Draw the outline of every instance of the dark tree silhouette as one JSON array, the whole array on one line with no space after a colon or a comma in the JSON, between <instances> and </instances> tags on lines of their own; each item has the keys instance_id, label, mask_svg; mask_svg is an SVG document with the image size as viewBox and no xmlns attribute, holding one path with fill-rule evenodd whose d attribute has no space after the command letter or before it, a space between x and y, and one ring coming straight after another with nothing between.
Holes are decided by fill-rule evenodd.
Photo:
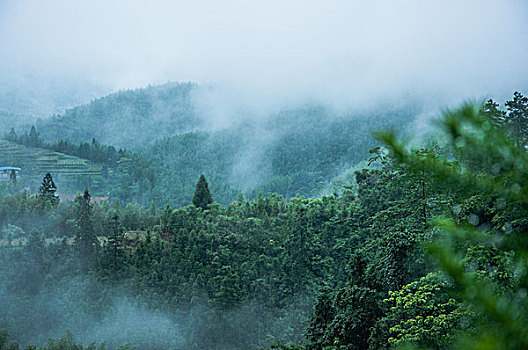
<instances>
[{"instance_id":1,"label":"dark tree silhouette","mask_svg":"<svg viewBox=\"0 0 528 350\"><path fill-rule=\"evenodd\" d=\"M211 204L213 203L213 199L208 187L208 184L206 180L204 175L202 174L199 179L196 185L196 189L193 197L192 202L195 206L200 208L205 209Z\"/></svg>"},{"instance_id":2,"label":"dark tree silhouette","mask_svg":"<svg viewBox=\"0 0 528 350\"><path fill-rule=\"evenodd\" d=\"M16 172L13 168L10 172L10 181L15 182L16 182L17 179Z\"/></svg>"},{"instance_id":3,"label":"dark tree silhouette","mask_svg":"<svg viewBox=\"0 0 528 350\"><path fill-rule=\"evenodd\" d=\"M75 199L76 211L76 222L77 226L76 243L78 249L81 256L81 260L84 262L85 266L90 266L97 249L98 244L96 236L94 231L92 219L92 212L91 197L87 189L85 190L82 196L78 194Z\"/></svg>"},{"instance_id":4,"label":"dark tree silhouette","mask_svg":"<svg viewBox=\"0 0 528 350\"><path fill-rule=\"evenodd\" d=\"M508 110L508 121L511 131L516 139L520 146L524 146L527 144L528 126L528 97L523 96L520 92L515 92L512 100L505 103Z\"/></svg>"},{"instance_id":5,"label":"dark tree silhouette","mask_svg":"<svg viewBox=\"0 0 528 350\"><path fill-rule=\"evenodd\" d=\"M55 193L57 188L54 182L50 173L47 173L44 177L41 186L40 185L38 196L39 200L43 206L50 205L54 208L59 202L59 197Z\"/></svg>"}]
</instances>

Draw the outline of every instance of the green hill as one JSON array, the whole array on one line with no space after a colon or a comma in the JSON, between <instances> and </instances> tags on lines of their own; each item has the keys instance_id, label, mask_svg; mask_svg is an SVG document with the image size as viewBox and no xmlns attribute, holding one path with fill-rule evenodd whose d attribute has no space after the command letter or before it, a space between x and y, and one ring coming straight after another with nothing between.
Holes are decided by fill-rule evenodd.
<instances>
[{"instance_id":1,"label":"green hill","mask_svg":"<svg viewBox=\"0 0 528 350\"><path fill-rule=\"evenodd\" d=\"M33 175L49 173L65 176L94 175L101 175L102 166L91 163L87 160L72 156L40 148L36 148L28 147L10 142L5 140L0 140L0 162L11 165L15 165L23 168L25 173Z\"/></svg>"},{"instance_id":2,"label":"green hill","mask_svg":"<svg viewBox=\"0 0 528 350\"><path fill-rule=\"evenodd\" d=\"M85 188L90 188L96 193L105 193L107 186L102 175L103 166L91 162L85 159L41 148L29 147L4 140L0 140L0 162L1 166L16 166L22 168L21 175L21 182L23 186L28 188L32 192L37 191L43 176L47 173L51 173L62 193L76 193L81 191Z\"/></svg>"},{"instance_id":3,"label":"green hill","mask_svg":"<svg viewBox=\"0 0 528 350\"><path fill-rule=\"evenodd\" d=\"M199 121L195 114L191 94L194 84L169 84L141 89L117 92L95 100L90 103L67 110L64 114L41 120L37 123L37 127L42 137L49 142L56 142L60 140L65 140L76 143L89 142L94 138L103 144L107 144L122 148L137 148L162 137L186 132L193 129L199 125Z\"/></svg>"},{"instance_id":4,"label":"green hill","mask_svg":"<svg viewBox=\"0 0 528 350\"><path fill-rule=\"evenodd\" d=\"M261 190L264 194L277 193L290 197L297 195L319 196L333 179L369 157L369 150L378 144L370 134L383 127L403 130L413 118L412 111L386 110L368 116L344 114L337 115L330 110L319 107L305 107L282 112L264 121L246 121L222 130L193 132L160 139L142 150L142 154L160 168L157 186L171 202L189 204L199 174L205 174L210 184L214 199L221 203L231 203L241 191L253 199Z\"/></svg>"},{"instance_id":5,"label":"green hill","mask_svg":"<svg viewBox=\"0 0 528 350\"><path fill-rule=\"evenodd\" d=\"M196 180L202 173L208 178L215 201L226 204L236 199L238 193L243 192L252 198L261 191L265 194L275 192L291 197L296 195L315 196L325 192L332 181L369 156L368 150L378 144L370 135L374 130L393 129L404 131L421 109L420 103L404 102L397 106L381 101L377 107L368 110L354 109L337 110L331 107L315 105L300 105L261 115L253 114L239 115L236 120L220 128L213 123L213 116L205 114L196 93L206 88L193 84L171 84L115 93L69 110L65 114L40 121L36 128L44 141L50 144L62 140L78 145L84 143L90 145L96 140L101 144L134 150L141 155L141 161L135 158L110 167L104 191L113 193L125 201L136 200L147 205L150 201L183 205L190 203ZM69 153L59 147L57 151Z\"/></svg>"}]
</instances>

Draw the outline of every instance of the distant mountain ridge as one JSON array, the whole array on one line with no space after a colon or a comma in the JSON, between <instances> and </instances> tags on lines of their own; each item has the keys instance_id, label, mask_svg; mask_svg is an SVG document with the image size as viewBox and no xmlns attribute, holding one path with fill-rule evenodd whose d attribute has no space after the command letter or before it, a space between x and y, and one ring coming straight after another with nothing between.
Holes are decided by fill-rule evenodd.
<instances>
[{"instance_id":1,"label":"distant mountain ridge","mask_svg":"<svg viewBox=\"0 0 528 350\"><path fill-rule=\"evenodd\" d=\"M179 184L179 191L186 194L183 202L189 202L193 189L194 183L200 174L206 174L217 200L222 203L228 203L236 198L236 193L242 191L252 198L261 191L265 194L276 192L291 198L296 195L314 196L321 192L333 179L369 157L369 150L379 143L370 135L374 131L390 128L402 130L413 120L413 111L392 110L382 111L370 117L359 115L335 115L331 110L320 107L307 107L284 111L265 120L248 120L221 130L192 132L160 139L145 148L143 154L158 164L162 165L167 169L164 187L168 193L173 189L175 183Z\"/></svg>"},{"instance_id":2,"label":"distant mountain ridge","mask_svg":"<svg viewBox=\"0 0 528 350\"><path fill-rule=\"evenodd\" d=\"M116 92L97 99L88 104L83 105L67 110L64 114L41 120L37 123L37 127L42 137L49 142L64 140L76 143L88 142L94 138L103 143L125 148L138 148L155 140L162 137L186 132L193 129L201 123L195 114L190 94L195 85L191 83L170 83L164 85L139 89Z\"/></svg>"},{"instance_id":3,"label":"distant mountain ridge","mask_svg":"<svg viewBox=\"0 0 528 350\"><path fill-rule=\"evenodd\" d=\"M125 202L135 198L145 204L152 201L181 205L190 203L196 179L203 173L208 178L215 201L226 204L236 199L238 193L243 192L250 197L274 192L290 197L297 195L315 196L326 191L333 179L343 174L350 174L350 169L369 157L368 150L379 144L371 135L374 131L392 129L404 131L420 111L421 105L412 102L394 107L382 101L377 109L359 112L336 110L330 107L309 105L287 108L265 115L240 114L238 119L219 127L211 126L214 122L211 110L204 109L196 97L202 87L192 83L169 83L164 85L114 93L41 121L36 125L41 137L49 143L65 140L71 143L91 143L94 138L100 143L139 152L146 163L135 165L120 189L111 193L121 193ZM124 175L130 170L123 170Z\"/></svg>"}]
</instances>

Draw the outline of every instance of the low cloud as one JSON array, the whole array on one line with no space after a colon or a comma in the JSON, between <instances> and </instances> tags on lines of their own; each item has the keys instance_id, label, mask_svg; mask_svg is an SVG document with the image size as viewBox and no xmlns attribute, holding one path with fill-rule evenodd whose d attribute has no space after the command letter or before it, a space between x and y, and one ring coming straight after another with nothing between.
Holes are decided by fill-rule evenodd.
<instances>
[{"instance_id":1,"label":"low cloud","mask_svg":"<svg viewBox=\"0 0 528 350\"><path fill-rule=\"evenodd\" d=\"M81 79L111 90L136 87L172 81L191 81L220 84L225 89L217 99L227 94L227 101L238 106L265 106L303 103L307 101L326 104L355 106L375 103L381 99L398 99L431 96L434 104L447 104L467 98L492 96L499 100L507 99L514 90L526 88L528 80L528 4L521 0L501 1L483 0L426 2L417 0L401 1L364 0L348 1L282 1L248 2L231 0L220 2L203 0L194 2L172 1L117 1L87 0L77 1L55 0L43 1L4 1L0 6L0 71L23 74L34 71L52 80L58 75Z\"/></svg>"}]
</instances>

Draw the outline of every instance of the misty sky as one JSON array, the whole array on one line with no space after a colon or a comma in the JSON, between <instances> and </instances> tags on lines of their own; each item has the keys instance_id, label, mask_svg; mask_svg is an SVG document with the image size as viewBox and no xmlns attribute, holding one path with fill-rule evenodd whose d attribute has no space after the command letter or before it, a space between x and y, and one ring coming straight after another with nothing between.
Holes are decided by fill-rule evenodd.
<instances>
[{"instance_id":1,"label":"misty sky","mask_svg":"<svg viewBox=\"0 0 528 350\"><path fill-rule=\"evenodd\" d=\"M127 1L93 0L0 0L0 72L11 77L29 72L43 79L83 79L112 89L131 88L171 81L213 82L229 88L241 99L278 102L313 99L326 102L355 102L387 96L422 95L447 100L492 96L499 100L509 98L514 90L526 91L528 84L528 1L524 0L445 0L439 1L409 0L286 1L282 0L240 1L171 0Z\"/></svg>"}]
</instances>

